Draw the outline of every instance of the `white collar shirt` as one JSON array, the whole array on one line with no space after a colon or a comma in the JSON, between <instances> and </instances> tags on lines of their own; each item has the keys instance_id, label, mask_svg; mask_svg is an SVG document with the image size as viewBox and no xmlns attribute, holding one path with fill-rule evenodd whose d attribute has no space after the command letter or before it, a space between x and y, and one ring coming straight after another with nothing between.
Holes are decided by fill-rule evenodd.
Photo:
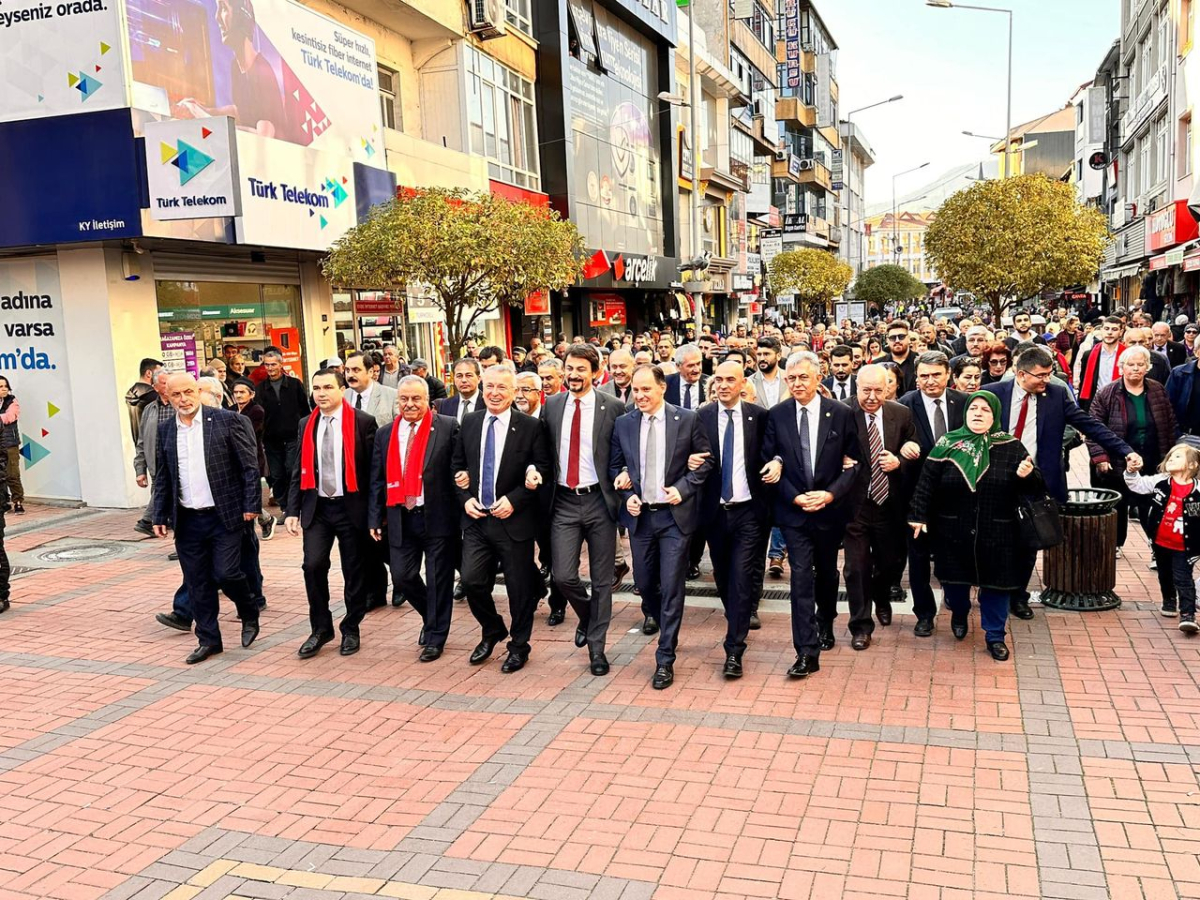
<instances>
[{"instance_id":1,"label":"white collar shirt","mask_svg":"<svg viewBox=\"0 0 1200 900\"><path fill-rule=\"evenodd\" d=\"M931 398L922 392L921 396L922 402L931 433L936 437L936 414L939 404L945 423L947 433L950 429L949 424L949 408L947 400L947 394L945 390L939 398Z\"/></svg>"},{"instance_id":2,"label":"white collar shirt","mask_svg":"<svg viewBox=\"0 0 1200 900\"><path fill-rule=\"evenodd\" d=\"M1018 382L1014 380L1007 432L1015 436L1022 403L1025 397L1030 397L1024 430L1020 438L1021 442L1025 447L1036 465L1037 459L1037 411L1039 395L1025 392Z\"/></svg>"},{"instance_id":3,"label":"white collar shirt","mask_svg":"<svg viewBox=\"0 0 1200 900\"><path fill-rule=\"evenodd\" d=\"M511 419L511 406L502 413L495 417L494 431L495 457L492 488L496 501L502 499L495 491L495 479L498 475L502 460L505 445ZM480 442L480 486L479 499L482 506L483 468L486 451L487 436L493 415L484 408L484 416Z\"/></svg>"},{"instance_id":4,"label":"white collar shirt","mask_svg":"<svg viewBox=\"0 0 1200 900\"><path fill-rule=\"evenodd\" d=\"M733 493L729 502L738 503L750 501L751 495L745 456L745 437L744 404L739 400L732 409L718 404L718 420L719 464L716 471L711 477L721 478L722 465L726 457L726 431L730 411L734 424L733 471Z\"/></svg>"},{"instance_id":5,"label":"white collar shirt","mask_svg":"<svg viewBox=\"0 0 1200 900\"><path fill-rule=\"evenodd\" d=\"M1112 382L1114 378L1114 372L1119 354L1115 347L1112 352L1105 351L1104 345L1100 343L1100 356L1097 370L1096 391Z\"/></svg>"},{"instance_id":6,"label":"white collar shirt","mask_svg":"<svg viewBox=\"0 0 1200 900\"><path fill-rule=\"evenodd\" d=\"M203 433L203 410L198 410L189 427L176 415L177 436L176 441L180 495L179 504L184 507L196 510L212 508L216 506L207 473Z\"/></svg>"},{"instance_id":7,"label":"white collar shirt","mask_svg":"<svg viewBox=\"0 0 1200 900\"><path fill-rule=\"evenodd\" d=\"M777 369L775 379L768 379L763 375L760 380L762 387L762 405L770 409L779 403L783 380Z\"/></svg>"},{"instance_id":8,"label":"white collar shirt","mask_svg":"<svg viewBox=\"0 0 1200 900\"><path fill-rule=\"evenodd\" d=\"M833 377L831 388L831 393L834 399L841 401L848 401L852 395L853 383L853 375L845 377L847 378L843 381L834 376Z\"/></svg>"},{"instance_id":9,"label":"white collar shirt","mask_svg":"<svg viewBox=\"0 0 1200 900\"><path fill-rule=\"evenodd\" d=\"M807 404L802 404L797 400L796 417L798 432L803 422L802 411L808 410L808 423L809 445L812 458L810 462L815 472L815 464L819 450L817 441L820 417L820 395L816 394Z\"/></svg>"},{"instance_id":10,"label":"white collar shirt","mask_svg":"<svg viewBox=\"0 0 1200 900\"><path fill-rule=\"evenodd\" d=\"M883 425L884 411L882 405L878 410L872 413L860 408L860 412L864 417L864 421L870 428L872 424L872 416L874 423L874 427L878 433L880 441L880 445L884 446L884 429Z\"/></svg>"},{"instance_id":11,"label":"white collar shirt","mask_svg":"<svg viewBox=\"0 0 1200 900\"><path fill-rule=\"evenodd\" d=\"M357 398L361 396L362 401L361 408L364 412L368 410L370 401L374 387L373 381L362 391L357 391L352 388L347 389L347 401L351 407L356 409L360 408L357 404Z\"/></svg>"},{"instance_id":12,"label":"white collar shirt","mask_svg":"<svg viewBox=\"0 0 1200 900\"><path fill-rule=\"evenodd\" d=\"M578 400L581 418L580 427L579 487L587 487L597 484L599 480L595 462L595 449L593 445L593 433L596 403L596 393L594 389L588 391L586 395ZM564 407L560 441L558 449L559 463L559 484L566 487L566 477L570 460L570 439L576 408L576 398L572 395L568 395Z\"/></svg>"},{"instance_id":13,"label":"white collar shirt","mask_svg":"<svg viewBox=\"0 0 1200 900\"><path fill-rule=\"evenodd\" d=\"M478 391L469 398L459 395L458 411L457 418L460 425L461 425L466 415L480 408L478 404L480 397Z\"/></svg>"},{"instance_id":14,"label":"white collar shirt","mask_svg":"<svg viewBox=\"0 0 1200 900\"><path fill-rule=\"evenodd\" d=\"M690 383L681 376L680 381L680 407L686 409L694 411L704 402L700 390L700 379L693 383Z\"/></svg>"},{"instance_id":15,"label":"white collar shirt","mask_svg":"<svg viewBox=\"0 0 1200 900\"><path fill-rule=\"evenodd\" d=\"M329 416L317 408L313 414L320 416L315 433L317 464L316 468L317 476L316 480L318 492L321 496L338 497L343 496L343 460L342 419L343 407L339 407ZM331 495L324 490L325 481L320 466L322 456L321 450L326 431L332 427L332 432L334 467L334 481L337 486Z\"/></svg>"}]
</instances>

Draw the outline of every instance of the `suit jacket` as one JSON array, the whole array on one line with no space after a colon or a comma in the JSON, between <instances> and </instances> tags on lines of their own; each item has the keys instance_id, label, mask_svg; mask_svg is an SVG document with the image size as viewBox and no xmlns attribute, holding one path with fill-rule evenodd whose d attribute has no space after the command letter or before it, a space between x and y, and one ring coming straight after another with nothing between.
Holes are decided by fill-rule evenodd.
<instances>
[{"instance_id":1,"label":"suit jacket","mask_svg":"<svg viewBox=\"0 0 1200 900\"><path fill-rule=\"evenodd\" d=\"M746 473L755 517L765 523L770 513L770 491L759 473L762 466L762 446L766 428L767 410L760 405L742 402L742 432ZM721 468L722 462L720 434L725 428L726 417L723 413L724 407L719 403L710 403L702 407L697 414L711 449L712 468L701 492L700 509L701 518L706 527L711 527L716 520L721 501Z\"/></svg>"},{"instance_id":2,"label":"suit jacket","mask_svg":"<svg viewBox=\"0 0 1200 900\"><path fill-rule=\"evenodd\" d=\"M858 481L869 473L862 463L849 469L843 469L843 457L861 461L862 456L853 414L848 405L821 397L817 441L812 450L815 454L812 480L805 471L800 453L800 438L797 420L797 402L792 397L769 411L763 450L764 461L779 457L783 463L783 474L775 492L773 506L775 524L780 526L822 530L844 527L855 512ZM824 490L834 494L834 502L815 513L807 513L793 503L796 497L812 490Z\"/></svg>"},{"instance_id":3,"label":"suit jacket","mask_svg":"<svg viewBox=\"0 0 1200 900\"><path fill-rule=\"evenodd\" d=\"M256 387L256 400L264 408L264 442L283 442L293 439L296 431L297 423L311 411L312 405L304 385L299 379L284 374L278 398L274 389L267 379L263 379Z\"/></svg>"},{"instance_id":4,"label":"suit jacket","mask_svg":"<svg viewBox=\"0 0 1200 900\"><path fill-rule=\"evenodd\" d=\"M1067 482L1064 462L1063 443L1065 427L1069 425L1098 444L1112 457L1124 458L1134 451L1107 427L1081 410L1064 387L1049 383L1044 394L1038 398L1036 423L1037 431L1037 453L1036 464L1044 478L1048 492L1060 502L1067 500ZM1007 431L1015 380L993 382L981 388L1000 397L1002 411L1002 428Z\"/></svg>"},{"instance_id":5,"label":"suit jacket","mask_svg":"<svg viewBox=\"0 0 1200 900\"><path fill-rule=\"evenodd\" d=\"M609 381L596 388L598 392L607 394L614 397L620 398L615 380L610 379ZM624 400L626 407L632 403L632 391L631 384L626 386Z\"/></svg>"},{"instance_id":6,"label":"suit jacket","mask_svg":"<svg viewBox=\"0 0 1200 900\"><path fill-rule=\"evenodd\" d=\"M364 405L363 410L374 417L379 428L389 425L399 415L398 404L398 394L397 390L376 382L372 388L368 399Z\"/></svg>"},{"instance_id":7,"label":"suit jacket","mask_svg":"<svg viewBox=\"0 0 1200 900\"><path fill-rule=\"evenodd\" d=\"M1173 340L1169 340L1162 349L1152 346L1148 349L1165 355L1169 365L1172 369L1185 363L1188 358L1188 354L1184 344Z\"/></svg>"},{"instance_id":8,"label":"suit jacket","mask_svg":"<svg viewBox=\"0 0 1200 900\"><path fill-rule=\"evenodd\" d=\"M612 443L612 433L615 422L626 410L615 397L595 390L596 395L592 428L594 465L600 487L610 514L614 521L618 518L620 499L608 474ZM545 486L552 494L557 493L559 483L565 476L559 469L563 426L567 405L574 400L570 393L550 396L541 409L541 418L546 432L554 477Z\"/></svg>"},{"instance_id":9,"label":"suit jacket","mask_svg":"<svg viewBox=\"0 0 1200 900\"><path fill-rule=\"evenodd\" d=\"M260 474L257 463L257 451L252 426L244 417L220 408L202 407L197 414L202 417L205 468L218 516L228 530L242 529L245 513L261 513ZM152 524L174 526L179 498L179 465L177 447L177 418L173 416L160 423L156 437L156 476L153 482L151 517Z\"/></svg>"},{"instance_id":10,"label":"suit jacket","mask_svg":"<svg viewBox=\"0 0 1200 900\"><path fill-rule=\"evenodd\" d=\"M539 530L539 494L525 487L527 466L535 466L544 483L537 491L547 490L554 471L545 431L539 421L512 408L503 454L497 462L495 489L496 500L507 497L515 511L510 517L501 521L509 537L515 541L534 540ZM473 521L465 512L465 503L473 497L478 499L482 462L481 443L485 417L489 414L485 407L465 417L455 442L453 457L453 471L467 471L470 479L469 489L458 489L458 500L463 528Z\"/></svg>"},{"instance_id":11,"label":"suit jacket","mask_svg":"<svg viewBox=\"0 0 1200 900\"><path fill-rule=\"evenodd\" d=\"M917 389L902 396L899 402L911 411L914 423L917 442L921 445L922 459L930 452L936 442L934 436L932 423L928 419L922 393ZM947 432L962 427L965 404L968 395L962 392L947 388L943 396L947 420L946 424Z\"/></svg>"},{"instance_id":12,"label":"suit jacket","mask_svg":"<svg viewBox=\"0 0 1200 900\"><path fill-rule=\"evenodd\" d=\"M888 501L886 507L903 514L907 509L907 492L914 468L919 467L921 463L907 460L900 455L900 449L905 443L917 440L912 410L896 401L885 401L881 411L883 415L883 448L900 459L900 466L887 474L888 486ZM866 415L855 399L850 405L853 415L866 477L860 480L857 486L860 492L859 504L868 498L871 470L870 440L867 427Z\"/></svg>"},{"instance_id":13,"label":"suit jacket","mask_svg":"<svg viewBox=\"0 0 1200 900\"><path fill-rule=\"evenodd\" d=\"M1162 353L1152 350L1150 356L1150 367L1147 373L1147 377L1152 380L1157 382L1161 385L1165 385L1171 374L1171 367L1167 358L1162 355Z\"/></svg>"},{"instance_id":14,"label":"suit jacket","mask_svg":"<svg viewBox=\"0 0 1200 900\"><path fill-rule=\"evenodd\" d=\"M358 491L352 492L347 489L345 480L346 466L342 467L342 484L346 513L356 527L366 530L368 501L371 488L371 470L374 442L378 428L375 419L364 410L349 410L354 413L355 435L355 460ZM302 490L300 484L301 459L297 463L292 473L286 508L286 515L299 517L301 526L306 529L311 525L316 509L319 492L317 488ZM314 430L313 469L318 487L320 483L319 457L321 452L316 439L319 428ZM298 444L303 455L303 436L311 414L300 421L298 428Z\"/></svg>"},{"instance_id":15,"label":"suit jacket","mask_svg":"<svg viewBox=\"0 0 1200 900\"><path fill-rule=\"evenodd\" d=\"M757 399L756 404L765 409L769 408L767 399L765 395L763 373L757 369L748 379L753 383ZM779 384L779 393L775 406L782 402L790 396L790 392L784 379L783 365L777 367L777 377Z\"/></svg>"},{"instance_id":16,"label":"suit jacket","mask_svg":"<svg viewBox=\"0 0 1200 900\"><path fill-rule=\"evenodd\" d=\"M424 504L426 533L431 537L448 537L460 532L460 507L451 464L454 446L459 429L457 421L450 417L435 414L423 461L422 475L425 500ZM386 516L389 543L396 547L403 546L401 506L387 506L387 477L386 460L394 427L407 427L403 419L397 417L392 423L378 430L375 437L371 465L371 487L368 499L368 524L371 529L381 529Z\"/></svg>"},{"instance_id":17,"label":"suit jacket","mask_svg":"<svg viewBox=\"0 0 1200 900\"><path fill-rule=\"evenodd\" d=\"M460 400L460 395L457 394L452 397L445 398L433 404L437 414L451 417L457 420ZM476 412L485 408L481 391L477 391L473 398L472 413Z\"/></svg>"},{"instance_id":18,"label":"suit jacket","mask_svg":"<svg viewBox=\"0 0 1200 900\"><path fill-rule=\"evenodd\" d=\"M670 508L676 523L683 534L692 535L698 527L699 507L697 496L712 467L711 456L695 472L688 469L688 457L692 454L711 452L710 445L696 413L664 403L661 409L665 426L665 462L662 480L663 488L676 487L684 501ZM643 496L641 461L641 410L635 410L619 417L613 429L609 476L614 480L622 471L627 471L633 483L632 489L620 492L620 523L635 535L641 516L631 516L625 506L629 496Z\"/></svg>"},{"instance_id":19,"label":"suit jacket","mask_svg":"<svg viewBox=\"0 0 1200 900\"><path fill-rule=\"evenodd\" d=\"M846 402L850 402L856 397L857 381L856 375L852 374L849 380ZM840 400L835 385L834 377L831 375L822 380L822 385L829 389L835 400Z\"/></svg>"},{"instance_id":20,"label":"suit jacket","mask_svg":"<svg viewBox=\"0 0 1200 900\"><path fill-rule=\"evenodd\" d=\"M682 377L680 372L667 376L665 402L670 405L682 408ZM705 398L708 376L701 374L699 381L693 386L692 395L692 411L696 410L705 402Z\"/></svg>"}]
</instances>

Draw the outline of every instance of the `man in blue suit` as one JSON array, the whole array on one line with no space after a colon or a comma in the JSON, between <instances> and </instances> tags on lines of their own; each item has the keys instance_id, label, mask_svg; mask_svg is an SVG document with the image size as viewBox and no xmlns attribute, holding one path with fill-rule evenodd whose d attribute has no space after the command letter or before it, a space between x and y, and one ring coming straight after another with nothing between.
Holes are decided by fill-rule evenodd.
<instances>
[{"instance_id":1,"label":"man in blue suit","mask_svg":"<svg viewBox=\"0 0 1200 900\"><path fill-rule=\"evenodd\" d=\"M631 382L636 410L619 417L614 424L608 471L621 498L620 521L628 529L634 561L635 580L640 592L647 621L642 630L648 634L651 620L656 620L661 628L652 687L659 691L673 684L673 666L683 613L689 542L698 529L699 509L697 496L712 467L709 442L697 414L665 403L666 379L660 367L645 365L637 367ZM706 454L703 464L689 471L689 455Z\"/></svg>"},{"instance_id":2,"label":"man in blue suit","mask_svg":"<svg viewBox=\"0 0 1200 900\"><path fill-rule=\"evenodd\" d=\"M866 494L859 481L869 472L861 463L844 469L843 458L859 461L862 455L854 414L848 405L821 397L818 392L821 377L819 357L809 351L800 351L789 356L785 377L792 397L769 410L763 445L763 458L782 462L783 472L773 503L774 520L784 534L791 563L791 604L793 641L798 658L787 674L794 678L805 678L819 670L819 652L834 645L832 624L836 611L838 581L837 556L846 525L854 514L856 497Z\"/></svg>"},{"instance_id":3,"label":"man in blue suit","mask_svg":"<svg viewBox=\"0 0 1200 900\"><path fill-rule=\"evenodd\" d=\"M1126 458L1140 464L1141 458L1132 448L1101 423L1081 410L1064 387L1050 383L1054 359L1047 349L1035 346L1016 358L1013 380L995 382L982 388L999 396L1002 412L1001 427L1023 443L1042 474L1049 493L1061 503L1067 500L1067 482L1063 450L1064 430L1068 424L1101 446L1114 460L1114 468L1124 468ZM1017 618L1030 619L1034 615L1028 604L1028 591L1011 594L1010 610ZM1036 560L1036 551L1029 554L1028 569L1031 576Z\"/></svg>"}]
</instances>

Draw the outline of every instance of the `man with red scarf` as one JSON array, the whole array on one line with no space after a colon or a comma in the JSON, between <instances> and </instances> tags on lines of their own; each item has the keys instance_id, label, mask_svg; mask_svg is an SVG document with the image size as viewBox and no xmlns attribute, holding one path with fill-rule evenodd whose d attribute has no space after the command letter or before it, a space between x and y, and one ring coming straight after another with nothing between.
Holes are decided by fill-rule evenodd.
<instances>
[{"instance_id":1,"label":"man with red scarf","mask_svg":"<svg viewBox=\"0 0 1200 900\"><path fill-rule=\"evenodd\" d=\"M297 653L302 658L310 658L334 637L328 578L331 562L330 555L335 539L338 545L345 588L346 614L341 623L341 655L355 654L360 647L359 626L366 612L367 514L371 461L377 424L372 414L352 408L344 399L346 384L343 374L331 368L322 368L313 375L311 385L317 409L299 422L299 462L292 475L286 506L285 528L295 536L303 528L303 568L312 632Z\"/></svg>"},{"instance_id":2,"label":"man with red scarf","mask_svg":"<svg viewBox=\"0 0 1200 900\"><path fill-rule=\"evenodd\" d=\"M397 386L400 417L378 431L374 442L368 515L372 539L387 542L395 585L422 617L420 662L431 662L441 657L450 629L455 568L461 532L460 513L451 465L452 451L460 427L453 416L436 415L430 407L428 383L422 378L411 374L400 379ZM422 557L425 563L425 580L421 576Z\"/></svg>"},{"instance_id":3,"label":"man with red scarf","mask_svg":"<svg viewBox=\"0 0 1200 900\"><path fill-rule=\"evenodd\" d=\"M1120 340L1124 330L1122 320L1115 316L1109 316L1103 320L1098 333L1100 337L1081 358L1080 371L1079 406L1086 412L1092 400L1103 387L1120 378L1118 362L1126 347Z\"/></svg>"}]
</instances>

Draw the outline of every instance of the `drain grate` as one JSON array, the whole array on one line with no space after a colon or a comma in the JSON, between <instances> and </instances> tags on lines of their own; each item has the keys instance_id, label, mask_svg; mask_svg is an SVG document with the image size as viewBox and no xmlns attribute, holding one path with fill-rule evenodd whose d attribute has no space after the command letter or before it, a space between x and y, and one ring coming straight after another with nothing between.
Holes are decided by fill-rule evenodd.
<instances>
[{"instance_id":1,"label":"drain grate","mask_svg":"<svg viewBox=\"0 0 1200 900\"><path fill-rule=\"evenodd\" d=\"M14 578L20 576L32 573L39 570L36 567L17 565L11 567L10 572L10 576Z\"/></svg>"},{"instance_id":2,"label":"drain grate","mask_svg":"<svg viewBox=\"0 0 1200 900\"><path fill-rule=\"evenodd\" d=\"M114 558L124 555L124 550L120 547L115 547L110 544L83 544L49 550L36 554L36 558L45 562L54 563L68 563L91 562Z\"/></svg>"}]
</instances>

